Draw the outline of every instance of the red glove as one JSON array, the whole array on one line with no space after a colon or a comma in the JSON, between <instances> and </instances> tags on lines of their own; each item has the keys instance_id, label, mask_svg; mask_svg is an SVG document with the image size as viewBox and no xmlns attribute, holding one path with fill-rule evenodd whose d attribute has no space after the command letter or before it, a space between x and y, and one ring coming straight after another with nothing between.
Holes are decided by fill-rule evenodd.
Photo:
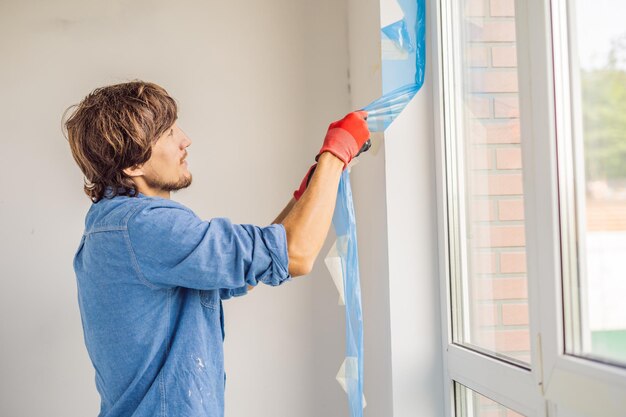
<instances>
[{"instance_id":1,"label":"red glove","mask_svg":"<svg viewBox=\"0 0 626 417\"><path fill-rule=\"evenodd\" d=\"M307 187L316 168L317 164L313 164L309 169L306 174L301 183L299 187L295 192L294 190L293 196L296 201L300 199L302 195L305 191Z\"/></svg>"},{"instance_id":2,"label":"red glove","mask_svg":"<svg viewBox=\"0 0 626 417\"><path fill-rule=\"evenodd\" d=\"M359 111L350 113L340 120L330 124L323 145L316 158L316 161L322 153L328 151L344 162L344 169L352 159L359 154L364 145L368 140L370 135L366 121L367 115L367 111Z\"/></svg>"}]
</instances>

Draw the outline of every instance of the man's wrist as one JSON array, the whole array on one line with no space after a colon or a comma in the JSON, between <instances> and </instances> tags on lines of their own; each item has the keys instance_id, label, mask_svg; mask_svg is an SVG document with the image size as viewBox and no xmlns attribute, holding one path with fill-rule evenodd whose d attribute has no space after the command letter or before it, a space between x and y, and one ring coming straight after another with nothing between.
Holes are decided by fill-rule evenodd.
<instances>
[{"instance_id":1,"label":"man's wrist","mask_svg":"<svg viewBox=\"0 0 626 417\"><path fill-rule=\"evenodd\" d=\"M342 169L344 168L345 164L343 160L342 160L331 152L330 151L326 151L319 155L318 161L318 165L322 163L330 165L330 166L335 165Z\"/></svg>"}]
</instances>

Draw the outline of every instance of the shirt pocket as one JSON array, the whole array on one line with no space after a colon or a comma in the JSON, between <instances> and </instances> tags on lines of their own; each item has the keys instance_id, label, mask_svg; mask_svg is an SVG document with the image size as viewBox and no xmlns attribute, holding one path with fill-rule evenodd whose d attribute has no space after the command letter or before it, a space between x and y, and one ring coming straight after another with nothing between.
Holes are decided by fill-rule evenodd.
<instances>
[{"instance_id":1,"label":"shirt pocket","mask_svg":"<svg viewBox=\"0 0 626 417\"><path fill-rule=\"evenodd\" d=\"M205 307L214 310L218 309L219 305L219 294L218 290L198 290L201 304Z\"/></svg>"}]
</instances>

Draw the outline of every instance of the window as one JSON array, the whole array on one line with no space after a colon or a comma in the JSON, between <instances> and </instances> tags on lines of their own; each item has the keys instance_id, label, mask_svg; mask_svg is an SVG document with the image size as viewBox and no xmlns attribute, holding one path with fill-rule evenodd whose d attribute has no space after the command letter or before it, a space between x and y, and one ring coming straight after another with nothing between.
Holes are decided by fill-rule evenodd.
<instances>
[{"instance_id":1,"label":"window","mask_svg":"<svg viewBox=\"0 0 626 417\"><path fill-rule=\"evenodd\" d=\"M570 5L573 18L570 65L572 73L571 85L573 106L571 120L577 121L572 128L573 173L570 177L575 199L563 207L576 215L575 233L577 251L572 257L577 260L577 268L573 270L566 297L567 312L566 319L567 340L566 349L570 353L626 366L626 309L623 304L626 293L626 182L626 25L621 17L626 13L626 3L614 0L587 1L577 0ZM562 114L563 118L569 119L568 115Z\"/></svg>"},{"instance_id":2,"label":"window","mask_svg":"<svg viewBox=\"0 0 626 417\"><path fill-rule=\"evenodd\" d=\"M458 164L454 191L459 230L457 245L453 250L458 253L453 296L456 310L453 316L454 341L466 346L527 367L530 363L530 340L528 328L527 282L525 272L525 246L520 125L516 54L514 5L513 1L478 1L451 2L455 41L458 52L455 63L455 81L451 105L456 106L455 159Z\"/></svg>"},{"instance_id":3,"label":"window","mask_svg":"<svg viewBox=\"0 0 626 417\"><path fill-rule=\"evenodd\" d=\"M439 198L445 220L439 230L443 244L442 293L447 302L443 309L447 414L451 416L506 416L623 417L626 403L626 311L622 306L626 293L626 205L626 26L622 22L626 4L619 0L437 0L437 64L439 107Z\"/></svg>"},{"instance_id":4,"label":"window","mask_svg":"<svg viewBox=\"0 0 626 417\"><path fill-rule=\"evenodd\" d=\"M524 416L470 389L459 383L454 383L456 414L459 417L522 417Z\"/></svg>"}]
</instances>

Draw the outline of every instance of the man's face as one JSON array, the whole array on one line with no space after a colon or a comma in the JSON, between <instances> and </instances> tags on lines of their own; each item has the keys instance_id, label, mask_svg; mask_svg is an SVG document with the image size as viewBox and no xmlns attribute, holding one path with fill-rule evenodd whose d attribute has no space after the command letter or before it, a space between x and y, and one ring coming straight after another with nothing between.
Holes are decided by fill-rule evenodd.
<instances>
[{"instance_id":1,"label":"man's face","mask_svg":"<svg viewBox=\"0 0 626 417\"><path fill-rule=\"evenodd\" d=\"M174 191L188 187L192 181L192 176L188 168L188 164L186 160L187 154L186 148L191 145L191 141L179 127L175 124L162 135L153 146L151 157L142 167L144 181L149 190L148 194L161 195L166 193L169 197L169 191Z\"/></svg>"}]
</instances>

